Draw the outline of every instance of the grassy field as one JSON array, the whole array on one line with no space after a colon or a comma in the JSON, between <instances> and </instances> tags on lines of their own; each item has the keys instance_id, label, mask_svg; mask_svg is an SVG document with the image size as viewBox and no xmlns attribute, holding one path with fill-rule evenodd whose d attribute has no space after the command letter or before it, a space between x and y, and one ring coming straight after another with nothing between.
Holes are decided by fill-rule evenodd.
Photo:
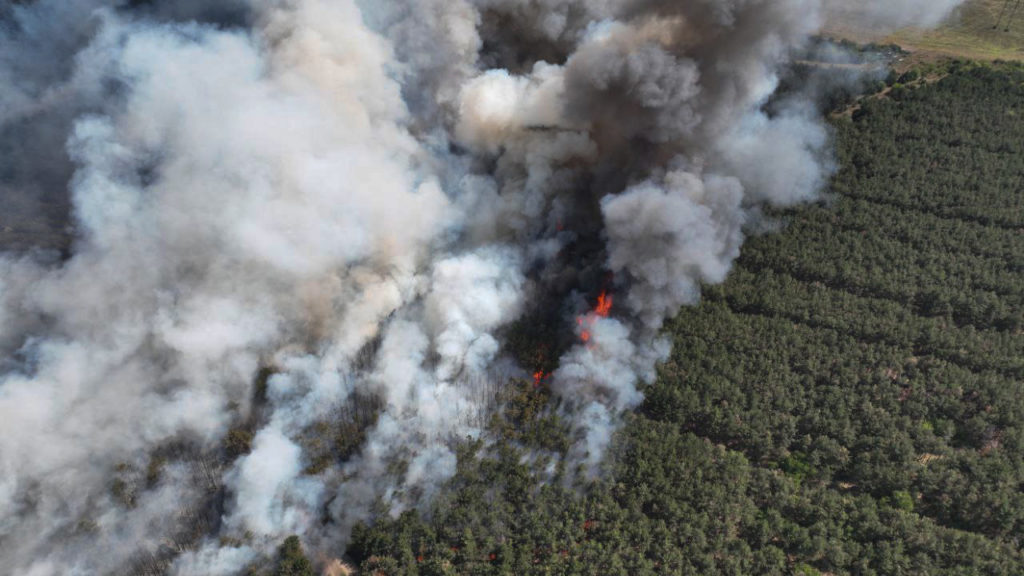
<instances>
[{"instance_id":1,"label":"grassy field","mask_svg":"<svg viewBox=\"0 0 1024 576\"><path fill-rule=\"evenodd\" d=\"M912 28L902 29L890 34L879 34L875 29L851 24L857 18L846 18L841 15L832 19L826 30L826 34L863 42L896 43L915 54L915 60L943 57L954 57L989 60L1024 60L1024 1L1011 21L1007 16L1016 0L1011 0L1008 7L1006 0L967 0L949 19L945 24L934 30L923 30ZM1003 14L1002 22L997 26L1001 14ZM854 12L858 8L849 8Z\"/></svg>"}]
</instances>

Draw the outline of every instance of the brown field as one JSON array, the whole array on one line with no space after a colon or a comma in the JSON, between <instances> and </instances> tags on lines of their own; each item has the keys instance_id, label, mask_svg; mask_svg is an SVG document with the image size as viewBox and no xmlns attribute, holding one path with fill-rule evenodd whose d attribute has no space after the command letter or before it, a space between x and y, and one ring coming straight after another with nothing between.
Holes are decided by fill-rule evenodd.
<instances>
[{"instance_id":1,"label":"brown field","mask_svg":"<svg viewBox=\"0 0 1024 576\"><path fill-rule=\"evenodd\" d=\"M938 58L953 57L982 60L1024 60L1024 1L1011 21L1004 15L1001 24L996 25L1007 4L1006 0L968 0L941 26L933 30L910 28L901 29L889 34L881 33L871 27L856 25L856 7L844 9L844 14L834 14L825 30L826 35L864 42L895 43L914 53L914 61L926 61ZM1008 12L1017 0L1010 0Z\"/></svg>"}]
</instances>

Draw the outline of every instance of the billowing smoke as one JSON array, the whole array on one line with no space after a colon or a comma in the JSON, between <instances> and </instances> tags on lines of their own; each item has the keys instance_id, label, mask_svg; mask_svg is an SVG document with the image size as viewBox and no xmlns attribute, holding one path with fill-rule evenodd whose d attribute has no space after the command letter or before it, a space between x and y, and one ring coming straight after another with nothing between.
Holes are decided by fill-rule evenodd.
<instances>
[{"instance_id":1,"label":"billowing smoke","mask_svg":"<svg viewBox=\"0 0 1024 576\"><path fill-rule=\"evenodd\" d=\"M111 573L234 574L294 532L319 551L341 552L353 521L425 503L454 472L457 442L486 436L486 424L508 382L533 372L504 350L504 333L528 314L549 317L571 341L549 381L575 434L570 458L594 475L621 414L641 402L639 388L669 351L657 330L681 306L697 302L702 284L722 282L759 207L792 205L814 197L830 172L827 131L811 104L798 95L775 97L780 69L820 26L831 0L269 0L195 1L39 0L0 7L0 377L0 572L31 575ZM876 0L862 12L892 25L936 22L956 4Z\"/></svg>"}]
</instances>

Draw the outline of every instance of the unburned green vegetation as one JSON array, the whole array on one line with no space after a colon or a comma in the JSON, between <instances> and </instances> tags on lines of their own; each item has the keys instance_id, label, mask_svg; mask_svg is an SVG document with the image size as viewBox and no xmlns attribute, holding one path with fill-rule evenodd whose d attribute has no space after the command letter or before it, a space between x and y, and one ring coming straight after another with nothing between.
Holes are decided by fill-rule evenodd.
<instances>
[{"instance_id":1,"label":"unburned green vegetation","mask_svg":"<svg viewBox=\"0 0 1024 576\"><path fill-rule=\"evenodd\" d=\"M953 64L934 83L918 83L882 98L864 100L854 115L834 120L840 168L828 197L818 205L772 216L786 222L780 233L751 238L727 283L707 289L702 305L684 310L666 329L675 346L639 413L628 416L601 481L571 484L549 457L566 446L559 424L544 408L544 389L525 383L511 402L517 407L493 426L505 437L491 448L475 442L463 447L456 475L430 509L356 527L350 554L366 574L836 575L951 574L1024 574L1024 316L1024 67ZM544 442L546 429L558 442ZM536 428L526 421L547 418Z\"/></svg>"}]
</instances>

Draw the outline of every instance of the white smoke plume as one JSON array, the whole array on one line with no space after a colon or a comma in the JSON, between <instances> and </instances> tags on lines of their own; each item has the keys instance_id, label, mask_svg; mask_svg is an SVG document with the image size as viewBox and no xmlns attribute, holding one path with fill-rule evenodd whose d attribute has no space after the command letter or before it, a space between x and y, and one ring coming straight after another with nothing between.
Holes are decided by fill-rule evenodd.
<instances>
[{"instance_id":1,"label":"white smoke plume","mask_svg":"<svg viewBox=\"0 0 1024 576\"><path fill-rule=\"evenodd\" d=\"M814 197L830 172L827 131L808 104L797 97L766 113L782 67L819 27L832 0L602 0L239 0L223 1L35 0L0 7L0 432L0 573L33 575L126 573L235 574L268 555L285 535L297 533L316 550L341 554L351 524L374 514L379 500L393 513L427 501L454 472L456 443L483 436L502 387L536 368L518 365L503 349L503 332L529 312L552 313L572 340L550 382L577 434L570 458L595 473L622 412L640 404L639 387L669 350L657 330L680 306L697 302L701 284L721 282L738 253L745 226L762 205L788 206ZM892 26L937 22L955 3L877 2L863 10ZM601 289L618 297L614 309L592 310Z\"/></svg>"}]
</instances>

